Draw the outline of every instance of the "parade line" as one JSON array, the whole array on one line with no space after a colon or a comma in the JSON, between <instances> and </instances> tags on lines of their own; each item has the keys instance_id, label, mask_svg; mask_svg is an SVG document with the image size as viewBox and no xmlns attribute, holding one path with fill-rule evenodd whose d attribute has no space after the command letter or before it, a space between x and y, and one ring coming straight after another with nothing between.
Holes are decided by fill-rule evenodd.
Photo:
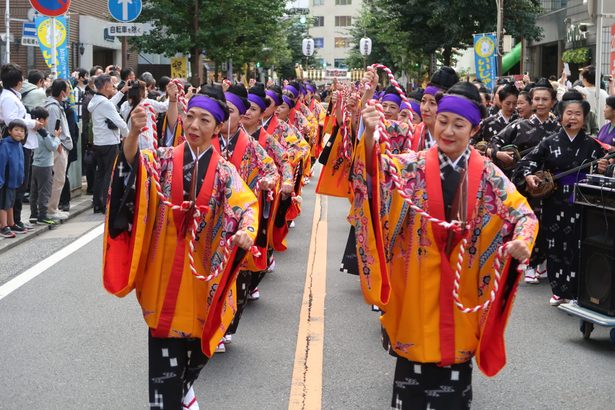
<instances>
[{"instance_id":1,"label":"parade line","mask_svg":"<svg viewBox=\"0 0 615 410\"><path fill-rule=\"evenodd\" d=\"M300 316L289 404L289 410L320 410L322 405L323 351L324 347L324 311L326 287L327 233L327 198L316 194L313 220L308 259L305 285Z\"/></svg>"},{"instance_id":2,"label":"parade line","mask_svg":"<svg viewBox=\"0 0 615 410\"><path fill-rule=\"evenodd\" d=\"M44 272L48 269L88 244L92 241L100 236L104 231L104 223L96 227L65 247L41 261L9 281L0 287L0 300L7 296Z\"/></svg>"}]
</instances>

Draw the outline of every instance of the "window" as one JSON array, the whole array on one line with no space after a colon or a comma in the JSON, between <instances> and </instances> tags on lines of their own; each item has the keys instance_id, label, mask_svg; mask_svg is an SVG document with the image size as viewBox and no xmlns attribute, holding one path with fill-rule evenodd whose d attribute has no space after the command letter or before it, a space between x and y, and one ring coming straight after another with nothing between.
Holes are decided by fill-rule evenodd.
<instances>
[{"instance_id":1,"label":"window","mask_svg":"<svg viewBox=\"0 0 615 410\"><path fill-rule=\"evenodd\" d=\"M320 6L324 5L324 1L326 0L313 0L313 5L316 6Z\"/></svg>"},{"instance_id":2,"label":"window","mask_svg":"<svg viewBox=\"0 0 615 410\"><path fill-rule=\"evenodd\" d=\"M347 67L345 59L334 59L334 67L340 69L346 69Z\"/></svg>"},{"instance_id":3,"label":"window","mask_svg":"<svg viewBox=\"0 0 615 410\"><path fill-rule=\"evenodd\" d=\"M335 40L335 48L349 48L350 46L350 44L351 38L345 37L336 37Z\"/></svg>"},{"instance_id":4,"label":"window","mask_svg":"<svg viewBox=\"0 0 615 410\"><path fill-rule=\"evenodd\" d=\"M324 38L320 37L316 37L318 38L313 38L314 42L314 47L315 49L324 48Z\"/></svg>"},{"instance_id":5,"label":"window","mask_svg":"<svg viewBox=\"0 0 615 410\"><path fill-rule=\"evenodd\" d=\"M350 5L352 4L352 0L335 0L335 5Z\"/></svg>"},{"instance_id":6,"label":"window","mask_svg":"<svg viewBox=\"0 0 615 410\"><path fill-rule=\"evenodd\" d=\"M314 27L323 27L324 25L324 16L315 16L314 15L313 20Z\"/></svg>"},{"instance_id":7,"label":"window","mask_svg":"<svg viewBox=\"0 0 615 410\"><path fill-rule=\"evenodd\" d=\"M338 27L344 27L351 26L352 24L352 17L350 16L335 16L335 26Z\"/></svg>"}]
</instances>

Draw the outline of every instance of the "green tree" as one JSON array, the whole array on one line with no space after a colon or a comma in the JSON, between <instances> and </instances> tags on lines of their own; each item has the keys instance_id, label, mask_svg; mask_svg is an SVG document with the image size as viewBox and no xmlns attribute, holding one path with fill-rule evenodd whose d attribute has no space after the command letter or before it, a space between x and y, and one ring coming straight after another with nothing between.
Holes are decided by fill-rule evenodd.
<instances>
[{"instance_id":1,"label":"green tree","mask_svg":"<svg viewBox=\"0 0 615 410\"><path fill-rule=\"evenodd\" d=\"M280 31L282 27L281 22L285 4L285 0L230 0L222 2L211 0L144 0L143 11L138 20L151 23L154 27L148 35L132 40L141 50L172 56L178 53L191 54L192 81L194 85L203 82L201 58L203 53L217 64L232 58L235 65L258 61L262 58L265 51L271 51L266 54L272 65L289 57Z\"/></svg>"},{"instance_id":2,"label":"green tree","mask_svg":"<svg viewBox=\"0 0 615 410\"><path fill-rule=\"evenodd\" d=\"M496 23L496 0L371 0L372 5L376 6L386 17L388 21L406 35L405 39L407 47L411 50L419 50L428 56L441 49L444 64L450 65L456 48L465 48L470 46L472 42L472 35L476 33L495 31ZM541 11L538 0L506 0L504 11L504 27L507 33L516 37L524 37L530 40L540 39L543 30L536 26L536 19Z\"/></svg>"}]
</instances>

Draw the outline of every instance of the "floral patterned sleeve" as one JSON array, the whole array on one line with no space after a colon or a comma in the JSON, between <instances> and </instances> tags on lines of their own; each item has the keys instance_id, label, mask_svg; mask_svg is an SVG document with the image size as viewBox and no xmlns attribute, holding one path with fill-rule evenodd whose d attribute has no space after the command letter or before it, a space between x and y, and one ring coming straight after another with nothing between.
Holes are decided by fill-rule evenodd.
<instances>
[{"instance_id":1,"label":"floral patterned sleeve","mask_svg":"<svg viewBox=\"0 0 615 410\"><path fill-rule=\"evenodd\" d=\"M485 190L484 193L484 202L489 213L497 215L503 219L506 223L505 229L513 233L513 240L522 240L527 243L530 248L533 244L538 230L538 221L527 201L526 198L519 193L512 182L506 177L500 169L488 160L484 171L485 175L483 180Z\"/></svg>"},{"instance_id":2,"label":"floral patterned sleeve","mask_svg":"<svg viewBox=\"0 0 615 410\"><path fill-rule=\"evenodd\" d=\"M225 227L227 231L232 232L243 230L255 241L257 233L259 215L258 214L258 205L256 197L240 176L236 169L226 161L220 165L219 170L221 177L219 180L219 191L224 197L222 202L225 204L224 210L225 218Z\"/></svg>"},{"instance_id":3,"label":"floral patterned sleeve","mask_svg":"<svg viewBox=\"0 0 615 410\"><path fill-rule=\"evenodd\" d=\"M266 142L268 155L273 159L282 177L282 183L288 183L293 184L293 177L292 170L290 164L288 160L288 156L282 146L273 136L269 135Z\"/></svg>"},{"instance_id":4,"label":"floral patterned sleeve","mask_svg":"<svg viewBox=\"0 0 615 410\"><path fill-rule=\"evenodd\" d=\"M253 140L255 152L257 158L256 163L259 169L259 174L260 178L267 178L276 181L278 177L278 173L276 165L274 160L270 157L265 149L261 147L257 141Z\"/></svg>"}]
</instances>

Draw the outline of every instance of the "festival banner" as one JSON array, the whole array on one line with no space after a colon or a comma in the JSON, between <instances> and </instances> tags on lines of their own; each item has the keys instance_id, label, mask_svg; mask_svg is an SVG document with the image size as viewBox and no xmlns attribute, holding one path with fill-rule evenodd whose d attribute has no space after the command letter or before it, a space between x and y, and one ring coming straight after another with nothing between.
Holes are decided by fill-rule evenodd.
<instances>
[{"instance_id":1,"label":"festival banner","mask_svg":"<svg viewBox=\"0 0 615 410\"><path fill-rule=\"evenodd\" d=\"M485 87L493 91L495 86L495 82L497 75L496 44L497 40L496 35L492 33L474 34L474 49L475 57L476 77L481 80Z\"/></svg>"},{"instance_id":2,"label":"festival banner","mask_svg":"<svg viewBox=\"0 0 615 410\"><path fill-rule=\"evenodd\" d=\"M171 60L171 78L180 78L184 79L188 78L188 64L187 57L173 57L169 60Z\"/></svg>"},{"instance_id":3,"label":"festival banner","mask_svg":"<svg viewBox=\"0 0 615 410\"><path fill-rule=\"evenodd\" d=\"M69 34L69 30L65 16L55 17L55 43L57 52L56 65L58 78L68 79L70 75L69 70L68 40ZM39 41L39 45L46 63L51 69L52 63L51 59L53 42L51 37L52 29L51 31L52 18L44 17L37 17L35 20L37 37Z\"/></svg>"}]
</instances>

